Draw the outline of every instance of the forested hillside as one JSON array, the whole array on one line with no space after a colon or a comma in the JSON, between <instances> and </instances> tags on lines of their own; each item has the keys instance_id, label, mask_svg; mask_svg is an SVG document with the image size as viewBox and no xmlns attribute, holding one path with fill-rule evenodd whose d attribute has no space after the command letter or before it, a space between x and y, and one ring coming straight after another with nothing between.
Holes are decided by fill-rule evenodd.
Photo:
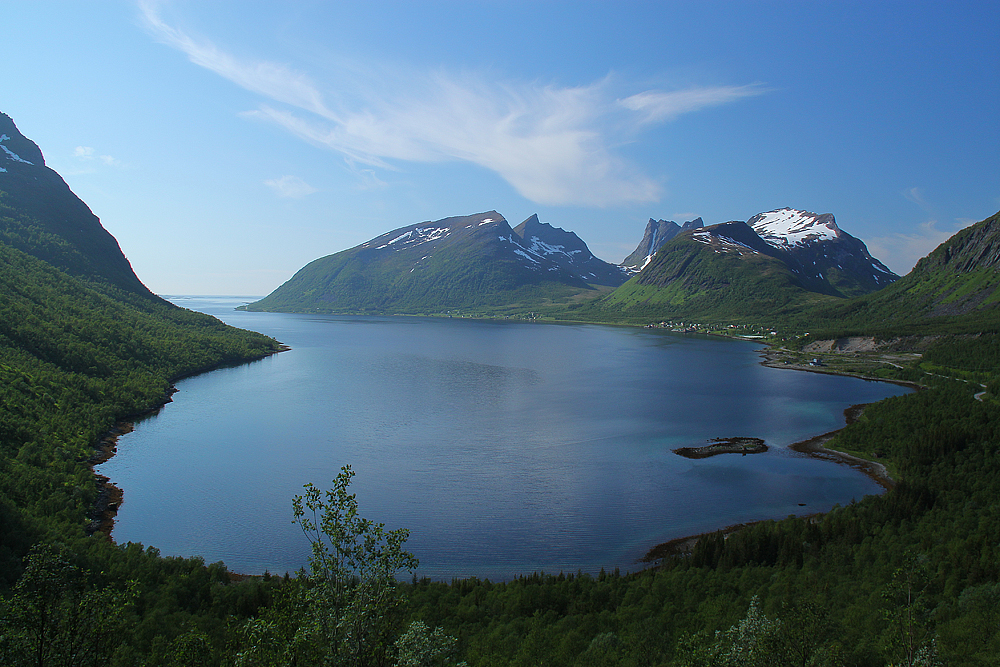
<instances>
[{"instance_id":1,"label":"forested hillside","mask_svg":"<svg viewBox=\"0 0 1000 667\"><path fill-rule=\"evenodd\" d=\"M214 318L176 307L149 292L136 277L116 242L55 172L45 168L40 151L3 116L0 120L6 158L0 177L0 595L8 596L20 576L22 584L0 609L0 663L12 664L101 664L110 654L98 646L118 647L104 633L120 636L120 602L156 589L155 599L174 615L185 605L166 592L168 579L176 590L180 576L192 577L192 587L182 586L188 596L212 580L230 580L224 568L206 568L199 561L160 560L154 550L114 547L99 533L89 536L95 526L95 509L103 487L91 468L99 438L121 420L136 416L169 399L170 381L224 364L245 362L276 352L280 344L268 337L226 326ZM75 617L71 641L68 627L48 615L53 609L39 607L37 594ZM24 584L33 569L32 562L59 569L47 583ZM12 623L35 622L31 651L11 633ZM116 572L142 581L141 588L106 588ZM26 584L36 596L28 607L17 606ZM162 619L147 633L146 646L164 632ZM133 638L142 636L142 621L129 626ZM55 654L50 651L59 632L64 642ZM33 548L36 560L27 558Z\"/></svg>"}]
</instances>

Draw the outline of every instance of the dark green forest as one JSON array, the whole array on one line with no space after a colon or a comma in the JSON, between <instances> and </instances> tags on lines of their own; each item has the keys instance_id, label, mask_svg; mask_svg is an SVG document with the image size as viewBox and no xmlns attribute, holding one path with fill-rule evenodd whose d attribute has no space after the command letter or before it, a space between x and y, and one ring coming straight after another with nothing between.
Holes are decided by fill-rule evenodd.
<instances>
[{"instance_id":1,"label":"dark green forest","mask_svg":"<svg viewBox=\"0 0 1000 667\"><path fill-rule=\"evenodd\" d=\"M661 552L636 573L529 573L505 583L473 579L438 582L410 578L415 561L405 549L406 527L390 530L366 520L348 489L352 473L346 466L328 491L313 487L290 503L289 518L299 523L314 549L308 570L286 574L232 573L221 563L162 557L153 546L114 543L101 532L97 508L106 489L92 471L101 439L117 425L162 405L176 379L227 364L248 362L280 350L279 342L174 306L147 292L121 266L109 277L97 255L0 191L0 665L440 665L464 662L471 665L992 665L1000 654L1000 342L1000 322L993 307L994 267L967 262L998 217L985 221L886 290L859 299L827 302L787 315L812 336L854 334L922 338L922 355L887 372L886 378L921 383L917 392L868 406L859 419L839 432L827 446L884 463L896 479L893 489L821 515L768 521L700 537L691 551ZM597 302L572 310L574 318L609 319Z\"/></svg>"}]
</instances>

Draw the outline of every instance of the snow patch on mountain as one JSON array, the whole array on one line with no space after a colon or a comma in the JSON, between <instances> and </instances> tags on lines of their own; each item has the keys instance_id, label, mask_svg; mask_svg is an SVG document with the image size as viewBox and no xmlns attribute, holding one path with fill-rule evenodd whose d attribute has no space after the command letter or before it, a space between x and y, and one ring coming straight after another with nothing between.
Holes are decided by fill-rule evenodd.
<instances>
[{"instance_id":1,"label":"snow patch on mountain","mask_svg":"<svg viewBox=\"0 0 1000 667\"><path fill-rule=\"evenodd\" d=\"M526 252L518 247L513 250L514 253L523 257L529 260L535 265L539 264L538 260L532 257Z\"/></svg>"},{"instance_id":2,"label":"snow patch on mountain","mask_svg":"<svg viewBox=\"0 0 1000 667\"><path fill-rule=\"evenodd\" d=\"M399 250L405 247L412 247L437 240L446 237L451 233L451 229L447 227L439 228L419 228L408 231L382 245L375 247L376 250L386 248L390 246L397 246L393 249Z\"/></svg>"},{"instance_id":3,"label":"snow patch on mountain","mask_svg":"<svg viewBox=\"0 0 1000 667\"><path fill-rule=\"evenodd\" d=\"M709 231L697 231L692 234L692 239L698 242L708 245L713 245L713 239L719 247L713 248L716 253L720 253L733 251L741 253L748 251L754 254L759 254L757 250L747 245L729 237L719 234L714 234Z\"/></svg>"},{"instance_id":4,"label":"snow patch on mountain","mask_svg":"<svg viewBox=\"0 0 1000 667\"><path fill-rule=\"evenodd\" d=\"M559 254L565 255L571 259L576 255L582 253L582 250L578 250L566 251L564 245L554 245L546 243L536 236L532 236L529 251L537 255L544 256L546 255Z\"/></svg>"},{"instance_id":5,"label":"snow patch on mountain","mask_svg":"<svg viewBox=\"0 0 1000 667\"><path fill-rule=\"evenodd\" d=\"M9 160L19 162L30 165L33 165L33 163L22 158L7 147L2 142L11 139L7 134L0 134L0 147L7 155ZM6 168L2 170L6 173Z\"/></svg>"},{"instance_id":6,"label":"snow patch on mountain","mask_svg":"<svg viewBox=\"0 0 1000 667\"><path fill-rule=\"evenodd\" d=\"M781 249L786 249L792 246L803 246L815 241L834 240L840 236L840 231L831 214L820 215L788 208L757 214L747 222L761 238L772 246Z\"/></svg>"}]
</instances>

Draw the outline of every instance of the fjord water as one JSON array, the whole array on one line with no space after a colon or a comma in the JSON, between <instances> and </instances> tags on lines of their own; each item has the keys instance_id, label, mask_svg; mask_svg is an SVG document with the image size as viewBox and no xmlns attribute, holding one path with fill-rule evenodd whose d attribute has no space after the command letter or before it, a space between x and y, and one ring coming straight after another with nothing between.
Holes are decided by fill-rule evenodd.
<instances>
[{"instance_id":1,"label":"fjord water","mask_svg":"<svg viewBox=\"0 0 1000 667\"><path fill-rule=\"evenodd\" d=\"M637 568L634 561L658 542L742 522L821 512L882 489L855 469L790 452L788 444L841 427L845 407L907 392L896 385L760 366L759 344L642 329L435 318L330 316L240 312L232 309L247 299L176 297L174 303L214 315L232 325L269 334L293 349L251 364L218 370L180 381L173 401L119 440L117 455L99 469L125 492L113 534L118 543L132 541L158 547L164 555L201 556L247 573L295 571L307 563L309 544L291 520L291 498L309 481L325 489L345 463L357 473L352 485L363 516L411 531L408 547L421 560L417 576L510 578L522 573ZM670 450L730 436L762 437L772 449L764 454L688 460Z\"/></svg>"}]
</instances>

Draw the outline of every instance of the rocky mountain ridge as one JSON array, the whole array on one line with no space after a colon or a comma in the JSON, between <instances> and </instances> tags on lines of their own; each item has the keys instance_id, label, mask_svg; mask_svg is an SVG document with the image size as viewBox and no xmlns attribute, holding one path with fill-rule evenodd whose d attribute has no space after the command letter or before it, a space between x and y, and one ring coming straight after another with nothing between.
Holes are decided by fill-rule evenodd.
<instances>
[{"instance_id":1,"label":"rocky mountain ridge","mask_svg":"<svg viewBox=\"0 0 1000 667\"><path fill-rule=\"evenodd\" d=\"M682 231L701 228L704 224L701 216L680 225L673 221L649 219L645 229L643 237L635 251L622 261L621 266L625 267L633 273L637 273L645 267L660 248Z\"/></svg>"},{"instance_id":2,"label":"rocky mountain ridge","mask_svg":"<svg viewBox=\"0 0 1000 667\"><path fill-rule=\"evenodd\" d=\"M755 215L748 223L738 221L706 226L700 217L684 223L649 219L642 242L621 266L599 260L577 234L541 221L534 214L513 228L497 210L412 224L381 235L354 248L315 260L261 301L251 304L248 309L306 312L364 312L419 313L488 308L530 308L545 304L578 302L622 286L630 277L639 284L662 288L675 281L698 294L750 280L754 283L780 275L784 288L840 297L866 293L897 278L869 254L863 243L838 228L831 214L818 215L789 208ZM696 261L697 271L688 272L699 250L731 255L724 264ZM681 256L660 259L680 248ZM737 259L745 260L742 268L731 263Z\"/></svg>"},{"instance_id":3,"label":"rocky mountain ridge","mask_svg":"<svg viewBox=\"0 0 1000 667\"><path fill-rule=\"evenodd\" d=\"M688 234L692 240L711 246L714 252L733 252L744 257L753 252L782 261L796 277L802 288L809 291L843 297L851 297L875 291L897 280L898 276L869 254L864 243L839 228L832 214L818 214L787 208L756 214L745 223L736 221L701 227Z\"/></svg>"}]
</instances>

